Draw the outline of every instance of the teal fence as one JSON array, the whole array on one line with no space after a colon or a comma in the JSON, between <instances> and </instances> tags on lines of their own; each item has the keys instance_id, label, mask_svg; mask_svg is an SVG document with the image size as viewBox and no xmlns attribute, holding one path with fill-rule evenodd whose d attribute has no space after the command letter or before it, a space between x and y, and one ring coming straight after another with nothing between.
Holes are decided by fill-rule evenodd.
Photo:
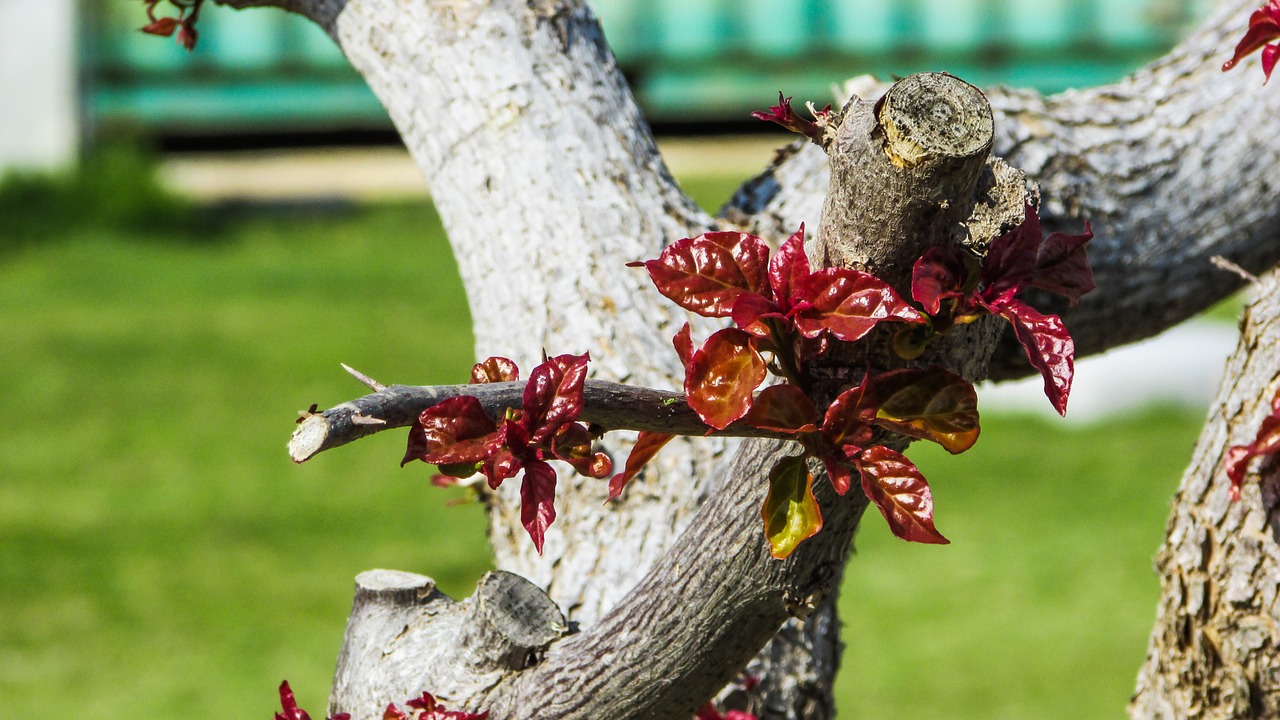
<instances>
[{"instance_id":1,"label":"teal fence","mask_svg":"<svg viewBox=\"0 0 1280 720\"><path fill-rule=\"evenodd\" d=\"M742 119L749 110L769 105L778 89L801 98L827 99L831 84L857 74L901 75L922 70L946 70L978 84L1007 83L1052 91L1113 80L1165 50L1208 10L1209 0L756 0L594 0L607 35L650 118L662 121ZM92 122L127 123L170 132L200 132L388 127L387 116L325 35L304 21L272 10L233 11L213 6L202 16L200 48L190 56L171 42L135 32L142 21L141 3L134 0L90 0L87 13L85 106Z\"/></svg>"}]
</instances>

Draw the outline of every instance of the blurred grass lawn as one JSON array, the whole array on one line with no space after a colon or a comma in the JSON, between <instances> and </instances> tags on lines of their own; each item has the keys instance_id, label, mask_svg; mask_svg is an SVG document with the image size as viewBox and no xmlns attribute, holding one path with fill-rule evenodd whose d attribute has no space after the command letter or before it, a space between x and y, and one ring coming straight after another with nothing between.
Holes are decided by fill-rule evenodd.
<instances>
[{"instance_id":1,"label":"blurred grass lawn","mask_svg":"<svg viewBox=\"0 0 1280 720\"><path fill-rule=\"evenodd\" d=\"M0 715L27 719L69 706L84 717L271 718L278 681L290 678L305 708L321 710L349 607L352 576L366 568L389 567L430 573L453 596L465 595L490 562L478 505L445 506L460 493L430 488L426 466L398 469L403 433L376 436L297 468L282 449L297 411L313 402L325 407L361 391L337 366L342 361L388 382L454 382L464 377L472 355L466 304L438 220L429 207L381 206L318 214L241 213L218 218L215 231L179 229L145 241L128 232L86 225L0 255L0 372L9 410L0 450ZM986 417L983 442L959 459L921 448L912 451L935 484L939 526L955 543L942 549L894 542L878 517L868 516L842 595L847 649L838 693L843 718L1120 718L1144 651L1157 593L1149 562L1162 536L1166 507L1200 423L1198 414L1154 412L1083 429L1012 417ZM732 185L713 179L688 184L710 206L726 197Z\"/></svg>"}]
</instances>

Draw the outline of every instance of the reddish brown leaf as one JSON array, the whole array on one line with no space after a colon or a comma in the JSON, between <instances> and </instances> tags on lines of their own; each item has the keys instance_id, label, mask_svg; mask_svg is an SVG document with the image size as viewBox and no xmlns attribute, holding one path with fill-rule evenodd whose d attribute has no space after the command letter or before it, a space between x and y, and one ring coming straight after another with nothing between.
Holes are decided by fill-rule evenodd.
<instances>
[{"instance_id":1,"label":"reddish brown leaf","mask_svg":"<svg viewBox=\"0 0 1280 720\"><path fill-rule=\"evenodd\" d=\"M929 248L913 265L912 290L913 299L922 305L926 313L937 317L941 311L942 300L962 298L977 284L978 260L959 246L935 246Z\"/></svg>"},{"instance_id":2,"label":"reddish brown leaf","mask_svg":"<svg viewBox=\"0 0 1280 720\"><path fill-rule=\"evenodd\" d=\"M812 402L801 388L788 384L782 384L765 388L755 399L744 421L753 427L792 434L817 431L817 411Z\"/></svg>"},{"instance_id":3,"label":"reddish brown leaf","mask_svg":"<svg viewBox=\"0 0 1280 720\"><path fill-rule=\"evenodd\" d=\"M640 471L674 436L652 432L640 432L625 464L624 471L614 476L609 483L609 500L613 500L620 495L625 487Z\"/></svg>"},{"instance_id":4,"label":"reddish brown leaf","mask_svg":"<svg viewBox=\"0 0 1280 720\"><path fill-rule=\"evenodd\" d=\"M771 320L775 323L785 323L787 319L783 311L772 301L757 293L741 293L734 303L731 315L734 324L747 333L760 338L773 340L774 329L771 325Z\"/></svg>"},{"instance_id":5,"label":"reddish brown leaf","mask_svg":"<svg viewBox=\"0 0 1280 720\"><path fill-rule=\"evenodd\" d=\"M804 299L797 307L793 316L797 328L805 337L814 338L825 329L838 339L852 342L862 338L880 322L889 321L920 323L926 319L905 301L885 282L868 273L840 268L826 268L809 275L797 294Z\"/></svg>"},{"instance_id":6,"label":"reddish brown leaf","mask_svg":"<svg viewBox=\"0 0 1280 720\"><path fill-rule=\"evenodd\" d=\"M858 458L861 472L861 482L865 493L881 512L894 535L906 541L937 544L949 544L948 540L936 530L933 520L933 499L927 482L914 464L902 454L882 446L874 446L863 451Z\"/></svg>"},{"instance_id":7,"label":"reddish brown leaf","mask_svg":"<svg viewBox=\"0 0 1280 720\"><path fill-rule=\"evenodd\" d=\"M695 352L687 370L685 388L688 403L705 423L716 429L723 429L746 414L751 407L754 391L765 378L767 371L765 363L756 348L754 338L743 331L731 328L717 331Z\"/></svg>"},{"instance_id":8,"label":"reddish brown leaf","mask_svg":"<svg viewBox=\"0 0 1280 720\"><path fill-rule=\"evenodd\" d=\"M585 426L577 422L564 425L552 438L551 443L552 452L555 457L570 464L579 474L599 479L606 477L611 473L612 463L608 456L601 452L593 452L591 434Z\"/></svg>"},{"instance_id":9,"label":"reddish brown leaf","mask_svg":"<svg viewBox=\"0 0 1280 720\"><path fill-rule=\"evenodd\" d=\"M387 708L384 711L382 720L409 720L409 716L405 713L397 708L394 704L388 704Z\"/></svg>"},{"instance_id":10,"label":"reddish brown leaf","mask_svg":"<svg viewBox=\"0 0 1280 720\"><path fill-rule=\"evenodd\" d=\"M682 239L664 249L658 258L643 263L659 292L683 308L707 317L727 317L731 314L734 301L744 292L759 293L767 288L768 246L759 238L745 233L727 232L709 232L695 237Z\"/></svg>"},{"instance_id":11,"label":"reddish brown leaf","mask_svg":"<svg viewBox=\"0 0 1280 720\"><path fill-rule=\"evenodd\" d=\"M179 28L179 20L172 17L161 17L141 28L141 32L158 36L169 37Z\"/></svg>"},{"instance_id":12,"label":"reddish brown leaf","mask_svg":"<svg viewBox=\"0 0 1280 720\"><path fill-rule=\"evenodd\" d=\"M295 697L287 681L284 681L279 688L279 692L281 700L282 712L274 713L274 720L310 720L308 713L298 707ZM350 720L350 715L346 713L338 713L327 720Z\"/></svg>"},{"instance_id":13,"label":"reddish brown leaf","mask_svg":"<svg viewBox=\"0 0 1280 720\"><path fill-rule=\"evenodd\" d=\"M807 279L812 273L804 245L805 225L801 224L798 230L786 241L781 246L769 261L768 274L773 300L782 313L788 313L801 298L798 294Z\"/></svg>"},{"instance_id":14,"label":"reddish brown leaf","mask_svg":"<svg viewBox=\"0 0 1280 720\"><path fill-rule=\"evenodd\" d=\"M1043 315L1028 305L1018 300L1009 300L995 306L991 309L1004 317L1013 325L1016 337L1025 350L1030 362L1043 377L1045 393L1053 406L1061 415L1065 414L1074 372L1074 342L1059 317L1055 315Z\"/></svg>"},{"instance_id":15,"label":"reddish brown leaf","mask_svg":"<svg viewBox=\"0 0 1280 720\"><path fill-rule=\"evenodd\" d=\"M756 111L751 113L752 117L761 120L776 123L791 131L804 135L814 142L820 142L823 134L822 124L804 119L795 113L791 106L792 97L784 97L780 91L778 105L770 107L768 111ZM823 124L828 121L830 113L830 105L825 109L817 114Z\"/></svg>"},{"instance_id":16,"label":"reddish brown leaf","mask_svg":"<svg viewBox=\"0 0 1280 720\"><path fill-rule=\"evenodd\" d=\"M769 542L771 554L778 559L786 559L800 543L817 533L822 528L822 518L819 506L812 492L812 474L808 471L806 455L798 455L781 458L769 474L769 491L762 508L765 535Z\"/></svg>"},{"instance_id":17,"label":"reddish brown leaf","mask_svg":"<svg viewBox=\"0 0 1280 720\"><path fill-rule=\"evenodd\" d=\"M843 496L851 486L853 469L849 464L847 458L841 454L826 454L821 459L827 472L828 478L833 488L839 495Z\"/></svg>"},{"instance_id":18,"label":"reddish brown leaf","mask_svg":"<svg viewBox=\"0 0 1280 720\"><path fill-rule=\"evenodd\" d=\"M406 702L406 706L418 712L413 720L485 720L488 716L488 711L476 714L462 711L449 711L444 705L440 703L428 692L423 692L422 696Z\"/></svg>"},{"instance_id":19,"label":"reddish brown leaf","mask_svg":"<svg viewBox=\"0 0 1280 720\"><path fill-rule=\"evenodd\" d=\"M846 390L838 395L825 412L821 429L824 440L837 449L847 446L861 447L871 439L871 424L875 417L876 410L873 402L874 394L868 393L868 389L873 383L873 378L868 374L859 385Z\"/></svg>"},{"instance_id":20,"label":"reddish brown leaf","mask_svg":"<svg viewBox=\"0 0 1280 720\"><path fill-rule=\"evenodd\" d=\"M474 365L471 372L470 384L480 384L500 382L509 382L519 380L519 370L516 363L506 358L494 356Z\"/></svg>"},{"instance_id":21,"label":"reddish brown leaf","mask_svg":"<svg viewBox=\"0 0 1280 720\"><path fill-rule=\"evenodd\" d=\"M1013 298L1029 287L1037 287L1065 296L1074 305L1082 295L1094 288L1094 282L1084 245L1093 237L1088 224L1084 234L1074 236L1056 232L1044 239L1036 209L1028 203L1025 207L1025 220L1020 226L993 241L983 264L982 273L982 298L989 303L998 303L1003 298Z\"/></svg>"},{"instance_id":22,"label":"reddish brown leaf","mask_svg":"<svg viewBox=\"0 0 1280 720\"><path fill-rule=\"evenodd\" d=\"M687 369L691 363L694 351L691 335L690 323L686 322L681 329L673 338L673 344L680 359L683 366Z\"/></svg>"},{"instance_id":23,"label":"reddish brown leaf","mask_svg":"<svg viewBox=\"0 0 1280 720\"><path fill-rule=\"evenodd\" d=\"M481 462L491 454L489 443L494 440L497 423L486 413L478 400L471 396L460 396L442 401L422 412L410 431L407 451L401 466L415 459L438 465Z\"/></svg>"},{"instance_id":24,"label":"reddish brown leaf","mask_svg":"<svg viewBox=\"0 0 1280 720\"><path fill-rule=\"evenodd\" d=\"M1096 288L1085 245L1093 236L1090 224L1085 222L1085 233L1078 235L1069 235L1059 232L1051 233L1041 244L1037 254L1035 275L1030 285L1068 298L1070 304L1075 305L1083 295Z\"/></svg>"},{"instance_id":25,"label":"reddish brown leaf","mask_svg":"<svg viewBox=\"0 0 1280 720\"><path fill-rule=\"evenodd\" d=\"M953 454L967 450L977 441L980 431L976 392L972 384L963 378L940 367L934 366L926 370L908 368L875 375L873 405L876 409L876 424L908 436L936 442Z\"/></svg>"},{"instance_id":26,"label":"reddish brown leaf","mask_svg":"<svg viewBox=\"0 0 1280 720\"><path fill-rule=\"evenodd\" d=\"M538 553L542 553L546 530L554 521L556 517L554 502L557 476L553 468L542 460L534 460L525 464L523 480L521 486L521 521L531 538Z\"/></svg>"},{"instance_id":27,"label":"reddish brown leaf","mask_svg":"<svg viewBox=\"0 0 1280 720\"><path fill-rule=\"evenodd\" d=\"M530 432L530 442L538 446L552 436L562 425L575 421L582 410L584 385L587 373L588 354L573 356L567 354L552 357L534 368L525 387L522 400L525 426Z\"/></svg>"}]
</instances>

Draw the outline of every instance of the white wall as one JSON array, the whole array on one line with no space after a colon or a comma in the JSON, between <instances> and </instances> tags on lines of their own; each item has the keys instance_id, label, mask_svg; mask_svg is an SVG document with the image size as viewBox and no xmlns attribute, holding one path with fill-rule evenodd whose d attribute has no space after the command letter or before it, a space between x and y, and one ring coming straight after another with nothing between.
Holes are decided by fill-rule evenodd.
<instances>
[{"instance_id":1,"label":"white wall","mask_svg":"<svg viewBox=\"0 0 1280 720\"><path fill-rule=\"evenodd\" d=\"M74 162L79 142L79 114L77 92L78 59L76 45L77 17L75 0L0 0L0 174L9 169L48 169L61 167Z\"/></svg>"}]
</instances>

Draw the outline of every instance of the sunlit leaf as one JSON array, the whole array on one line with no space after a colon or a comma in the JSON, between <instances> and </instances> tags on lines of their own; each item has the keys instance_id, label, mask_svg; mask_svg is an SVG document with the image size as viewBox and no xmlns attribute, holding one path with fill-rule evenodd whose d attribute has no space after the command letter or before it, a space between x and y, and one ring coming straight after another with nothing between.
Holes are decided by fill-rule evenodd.
<instances>
[{"instance_id":1,"label":"sunlit leaf","mask_svg":"<svg viewBox=\"0 0 1280 720\"><path fill-rule=\"evenodd\" d=\"M682 239L665 248L657 258L643 263L659 292L683 308L707 317L729 317L735 300L742 292L759 293L768 287L767 270L769 249L762 239L745 233L728 232L709 232L695 237Z\"/></svg>"},{"instance_id":2,"label":"sunlit leaf","mask_svg":"<svg viewBox=\"0 0 1280 720\"><path fill-rule=\"evenodd\" d=\"M1074 342L1059 317L1055 315L1044 315L1017 299L996 305L992 309L1008 320L1014 328L1016 337L1024 349L1030 362L1042 376L1046 395L1059 414L1065 415L1074 371Z\"/></svg>"},{"instance_id":3,"label":"sunlit leaf","mask_svg":"<svg viewBox=\"0 0 1280 720\"><path fill-rule=\"evenodd\" d=\"M521 521L531 538L538 553L542 553L546 530L554 522L556 515L554 504L557 477L553 468L542 460L534 460L525 464L521 490Z\"/></svg>"},{"instance_id":4,"label":"sunlit leaf","mask_svg":"<svg viewBox=\"0 0 1280 720\"><path fill-rule=\"evenodd\" d=\"M1280 0L1270 0L1265 6L1253 12L1249 20L1248 29L1236 47L1233 56L1223 64L1222 70L1227 71L1234 67L1240 60L1261 48L1263 49L1262 61L1264 76L1268 81L1275 65L1280 45L1267 43L1280 38Z\"/></svg>"},{"instance_id":5,"label":"sunlit leaf","mask_svg":"<svg viewBox=\"0 0 1280 720\"><path fill-rule=\"evenodd\" d=\"M494 356L474 365L472 369L470 383L477 384L517 381L519 377L519 370L516 364L507 358Z\"/></svg>"},{"instance_id":6,"label":"sunlit leaf","mask_svg":"<svg viewBox=\"0 0 1280 720\"><path fill-rule=\"evenodd\" d=\"M940 367L935 366L927 369L899 369L876 375L874 386L875 423L905 435L936 442L952 453L960 453L970 448L977 441L980 431L976 391L969 381Z\"/></svg>"},{"instance_id":7,"label":"sunlit leaf","mask_svg":"<svg viewBox=\"0 0 1280 720\"><path fill-rule=\"evenodd\" d=\"M762 508L765 534L769 542L771 553L775 558L784 559L790 555L801 542L817 533L822 527L821 511L812 491L812 475L808 469L806 456L800 455L781 458L769 474L769 491Z\"/></svg>"},{"instance_id":8,"label":"sunlit leaf","mask_svg":"<svg viewBox=\"0 0 1280 720\"><path fill-rule=\"evenodd\" d=\"M775 342L773 323L786 323L787 319L784 313L775 302L755 293L743 293L735 300L731 313L731 318L736 326L749 334L763 339L767 338Z\"/></svg>"},{"instance_id":9,"label":"sunlit leaf","mask_svg":"<svg viewBox=\"0 0 1280 720\"><path fill-rule=\"evenodd\" d=\"M743 331L731 328L717 331L694 354L686 375L685 388L688 404L706 424L716 429L723 429L746 414L751 406L754 391L765 378L767 371L765 363L756 348L754 338Z\"/></svg>"},{"instance_id":10,"label":"sunlit leaf","mask_svg":"<svg viewBox=\"0 0 1280 720\"><path fill-rule=\"evenodd\" d=\"M859 385L848 389L839 394L825 412L821 428L823 438L836 449L850 445L861 447L871 439L871 424L875 417L876 410L873 401L874 396L868 394L868 389L873 386L873 378L869 373Z\"/></svg>"},{"instance_id":11,"label":"sunlit leaf","mask_svg":"<svg viewBox=\"0 0 1280 720\"><path fill-rule=\"evenodd\" d=\"M680 359L683 366L687 369L692 360L694 349L691 334L690 324L686 322L681 329L673 338L673 344Z\"/></svg>"},{"instance_id":12,"label":"sunlit leaf","mask_svg":"<svg viewBox=\"0 0 1280 720\"><path fill-rule=\"evenodd\" d=\"M652 432L640 432L625 464L624 471L615 475L609 482L609 500L613 500L620 495L625 487L640 471L674 436Z\"/></svg>"},{"instance_id":13,"label":"sunlit leaf","mask_svg":"<svg viewBox=\"0 0 1280 720\"><path fill-rule=\"evenodd\" d=\"M551 439L552 454L557 458L571 465L579 474L599 479L608 476L612 470L612 462L606 454L593 451L591 434L585 426L576 422L563 425Z\"/></svg>"},{"instance_id":14,"label":"sunlit leaf","mask_svg":"<svg viewBox=\"0 0 1280 720\"><path fill-rule=\"evenodd\" d=\"M529 429L532 443L541 444L558 430L562 425L575 421L582 410L584 385L587 373L588 354L574 356L565 354L550 358L533 369L524 390L522 403L525 415L525 425Z\"/></svg>"},{"instance_id":15,"label":"sunlit leaf","mask_svg":"<svg viewBox=\"0 0 1280 720\"><path fill-rule=\"evenodd\" d=\"M422 460L429 463L450 465L461 463L474 463L484 460L490 453L488 445L498 424L485 412L480 402L472 396L460 396L442 401L423 411L410 430L407 451L401 466L413 460Z\"/></svg>"},{"instance_id":16,"label":"sunlit leaf","mask_svg":"<svg viewBox=\"0 0 1280 720\"><path fill-rule=\"evenodd\" d=\"M827 472L828 478L834 490L842 496L848 492L852 482L852 474L854 470L849 463L848 458L841 454L827 454L820 457Z\"/></svg>"},{"instance_id":17,"label":"sunlit leaf","mask_svg":"<svg viewBox=\"0 0 1280 720\"><path fill-rule=\"evenodd\" d=\"M861 482L865 493L881 512L894 535L907 541L936 544L949 544L948 540L936 530L933 520L933 499L927 482L914 464L902 454L882 446L874 446L863 451L858 459L861 471Z\"/></svg>"},{"instance_id":18,"label":"sunlit leaf","mask_svg":"<svg viewBox=\"0 0 1280 720\"><path fill-rule=\"evenodd\" d=\"M852 342L863 337L881 322L888 321L920 323L925 321L924 317L894 291L890 285L868 273L840 268L826 268L809 275L796 295L804 299L793 316L796 326L803 335L812 338L826 330L839 339Z\"/></svg>"},{"instance_id":19,"label":"sunlit leaf","mask_svg":"<svg viewBox=\"0 0 1280 720\"><path fill-rule=\"evenodd\" d=\"M493 489L497 489L503 481L516 475L527 460L536 459L536 454L529 446L529 434L523 423L510 418L504 418L490 444L491 454L482 465L481 472L486 476L489 486Z\"/></svg>"},{"instance_id":20,"label":"sunlit leaf","mask_svg":"<svg viewBox=\"0 0 1280 720\"><path fill-rule=\"evenodd\" d=\"M770 287L774 301L783 313L788 313L800 299L798 293L806 280L812 273L804 245L805 225L801 224L797 232L785 241L769 261L768 274Z\"/></svg>"},{"instance_id":21,"label":"sunlit leaf","mask_svg":"<svg viewBox=\"0 0 1280 720\"><path fill-rule=\"evenodd\" d=\"M792 434L817 431L817 412L812 402L801 388L788 384L768 386L756 397L750 410L744 418L745 423L757 428Z\"/></svg>"},{"instance_id":22,"label":"sunlit leaf","mask_svg":"<svg viewBox=\"0 0 1280 720\"><path fill-rule=\"evenodd\" d=\"M829 105L823 110L815 112L815 121L811 121L801 118L791 107L791 97L784 97L780 91L778 105L770 107L768 111L755 111L751 113L754 118L765 121L776 123L791 131L804 135L814 142L820 142L823 134L823 126L829 121L831 106Z\"/></svg>"}]
</instances>

